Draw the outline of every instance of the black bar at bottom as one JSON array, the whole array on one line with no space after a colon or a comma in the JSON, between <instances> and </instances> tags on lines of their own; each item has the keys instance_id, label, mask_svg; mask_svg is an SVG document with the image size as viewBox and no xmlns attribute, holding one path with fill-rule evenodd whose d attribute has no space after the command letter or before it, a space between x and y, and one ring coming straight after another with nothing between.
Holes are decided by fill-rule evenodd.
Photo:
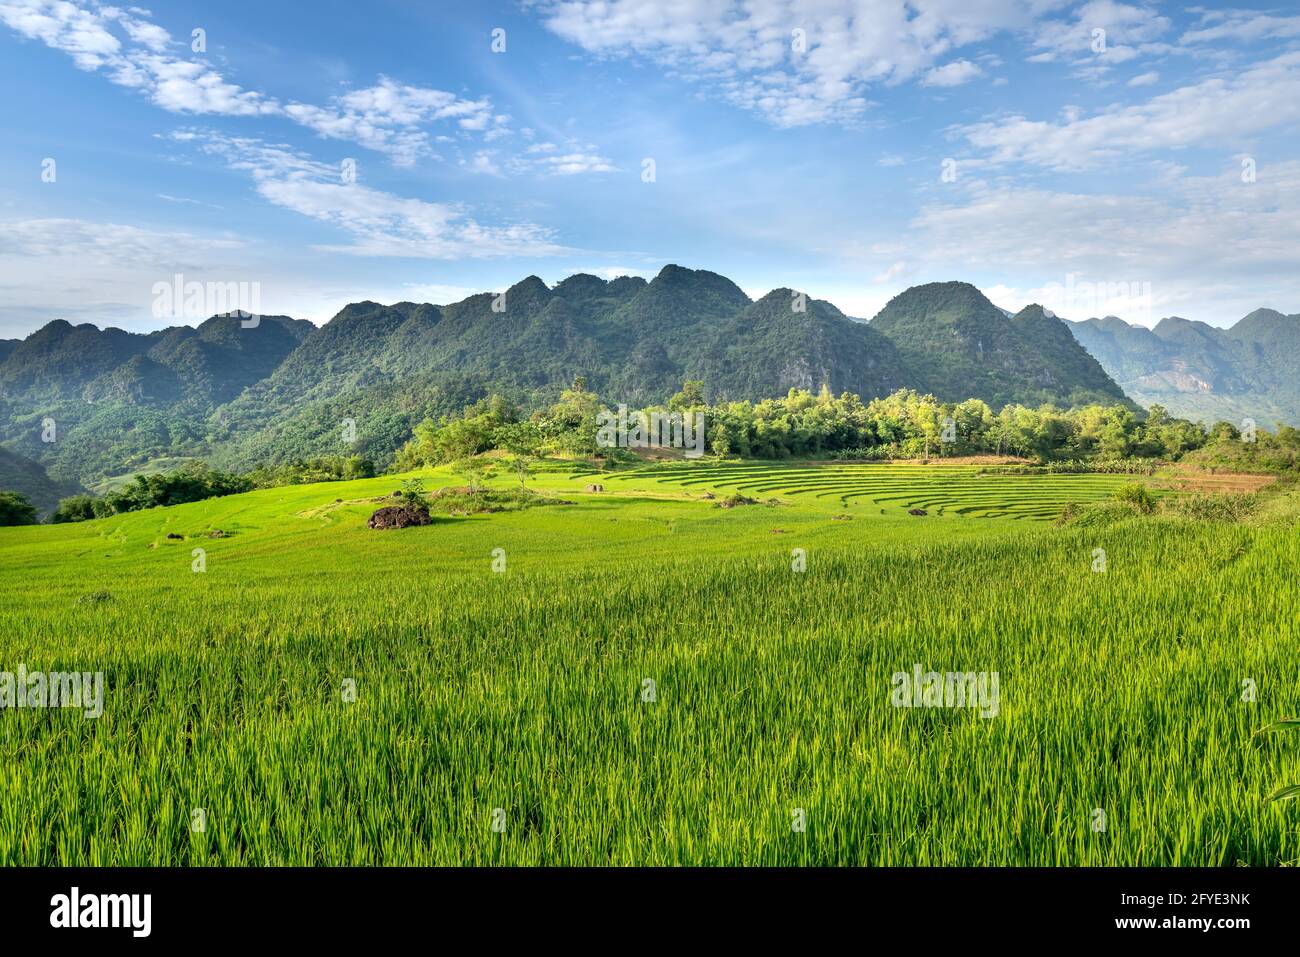
<instances>
[{"instance_id":1,"label":"black bar at bottom","mask_svg":"<svg viewBox=\"0 0 1300 957\"><path fill-rule=\"evenodd\" d=\"M1193 938L1228 946L1239 941L1294 941L1300 872L1287 869L461 869L174 869L0 869L0 935L7 944L34 937L79 944L106 942L129 946L278 942L337 946L403 935L471 933L484 944L596 941L608 945L656 940L667 946L688 925L692 945L712 940L729 945L847 934L864 942L892 928L915 940L971 945L1008 941L1126 939L1185 943ZM117 927L72 927L87 923L117 923Z\"/></svg>"}]
</instances>

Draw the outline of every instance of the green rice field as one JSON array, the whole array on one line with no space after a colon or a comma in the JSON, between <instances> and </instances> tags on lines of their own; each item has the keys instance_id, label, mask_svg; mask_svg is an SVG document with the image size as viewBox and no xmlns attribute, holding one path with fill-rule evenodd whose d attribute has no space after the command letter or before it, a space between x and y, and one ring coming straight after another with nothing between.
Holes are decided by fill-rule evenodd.
<instances>
[{"instance_id":1,"label":"green rice field","mask_svg":"<svg viewBox=\"0 0 1300 957\"><path fill-rule=\"evenodd\" d=\"M974 466L674 463L603 474L552 462L529 483L570 504L435 519L430 527L371 531L365 519L407 476L272 489L77 524L0 529L0 671L103 672L103 715L62 708L0 710L0 865L1276 865L1300 860L1300 802L1263 802L1279 785L1300 780L1300 738L1258 729L1299 709L1300 536L1293 519L1225 525L1156 515L1096 528L1053 524L1063 505L1109 499L1126 475L984 475ZM971 707L896 707L893 676L921 671L998 673L996 715ZM464 481L441 470L419 475L430 490ZM757 503L719 508L734 493Z\"/></svg>"}]
</instances>

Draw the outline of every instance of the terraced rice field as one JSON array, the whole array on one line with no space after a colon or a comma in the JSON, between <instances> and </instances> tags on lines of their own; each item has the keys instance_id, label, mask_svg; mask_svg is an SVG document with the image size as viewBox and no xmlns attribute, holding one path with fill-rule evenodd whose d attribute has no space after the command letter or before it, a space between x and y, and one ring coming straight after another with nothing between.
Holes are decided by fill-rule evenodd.
<instances>
[{"instance_id":1,"label":"terraced rice field","mask_svg":"<svg viewBox=\"0 0 1300 957\"><path fill-rule=\"evenodd\" d=\"M977 466L853 463L829 465L733 464L660 466L602 477L610 490L650 487L694 491L736 492L754 498L773 496L821 504L878 506L881 511L921 508L935 513L987 518L1052 519L1070 502L1083 503L1109 498L1119 486L1134 482L1133 476L1096 474L1022 475L987 473Z\"/></svg>"},{"instance_id":2,"label":"terraced rice field","mask_svg":"<svg viewBox=\"0 0 1300 957\"><path fill-rule=\"evenodd\" d=\"M984 475L962 466L671 464L597 475L548 462L529 483L571 504L436 518L432 525L388 532L366 528L376 501L416 476L431 490L464 482L453 471L271 489L70 525L0 528L0 671L102 673L102 714L67 708L0 710L0 865L756 865L1263 865L1300 863L1300 802L1264 804L1264 796L1300 776L1295 738L1256 731L1300 709L1300 670L1295 659L1300 541L1293 522L1253 526L1151 516L1093 529L1042 522L1060 502L1105 496L1121 477ZM987 708L898 705L894 680L918 669L998 675L996 714ZM704 494L740 492L764 504L722 510Z\"/></svg>"}]
</instances>

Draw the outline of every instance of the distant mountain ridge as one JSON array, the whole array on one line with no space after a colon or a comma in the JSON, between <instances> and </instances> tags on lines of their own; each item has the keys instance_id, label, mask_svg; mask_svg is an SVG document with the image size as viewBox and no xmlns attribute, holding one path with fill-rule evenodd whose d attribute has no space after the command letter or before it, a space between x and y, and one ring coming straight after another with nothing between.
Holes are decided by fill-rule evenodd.
<instances>
[{"instance_id":1,"label":"distant mountain ridge","mask_svg":"<svg viewBox=\"0 0 1300 957\"><path fill-rule=\"evenodd\" d=\"M1160 404L1177 416L1208 421L1254 419L1262 427L1272 428L1278 420L1292 425L1300 421L1300 314L1289 315L1262 307L1223 329L1177 317L1165 317L1153 328L1130 324L1114 316L1068 323L1072 333L1134 400L1145 406Z\"/></svg>"},{"instance_id":2,"label":"distant mountain ridge","mask_svg":"<svg viewBox=\"0 0 1300 957\"><path fill-rule=\"evenodd\" d=\"M0 344L0 439L14 451L43 464L60 480L85 482L145 467L156 458L198 456L233 467L341 451L339 421L355 420L359 451L381 459L395 450L423 416L451 411L493 390L524 401L550 398L580 375L609 404L663 402L687 379L701 379L711 400L763 399L797 388L855 392L867 400L906 386L950 400L978 397L997 407L1010 402L1071 404L1128 402L1122 390L1076 340L1067 324L1035 306L1010 317L967 283L932 283L897 295L869 324L848 317L832 304L783 287L753 301L734 282L716 273L668 265L653 280L573 275L551 287L531 275L499 294L481 293L452 304L362 302L350 304L322 327L286 317L263 317L255 328L243 328L236 316L216 316L195 327L176 327L142 335L55 320L25 339ZM45 416L58 421L58 442L40 442L40 424Z\"/></svg>"}]
</instances>

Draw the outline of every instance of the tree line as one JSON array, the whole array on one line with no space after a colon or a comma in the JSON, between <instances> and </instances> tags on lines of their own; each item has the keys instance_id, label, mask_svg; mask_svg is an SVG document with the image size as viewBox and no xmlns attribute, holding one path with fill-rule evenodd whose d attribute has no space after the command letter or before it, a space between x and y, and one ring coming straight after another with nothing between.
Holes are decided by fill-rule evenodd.
<instances>
[{"instance_id":1,"label":"tree line","mask_svg":"<svg viewBox=\"0 0 1300 957\"><path fill-rule=\"evenodd\" d=\"M1245 435L1232 423L1201 424L1171 416L1157 404L1143 417L1126 405L1088 405L1065 410L1050 406L1008 405L996 412L979 398L949 404L907 388L864 403L857 394L793 389L781 398L708 403L702 382L688 381L666 404L637 410L642 413L704 414L707 453L722 457L769 459L827 458L848 460L925 459L975 455L1020 456L1052 471L1128 471L1196 453L1206 466L1281 471L1300 469L1300 431L1287 426ZM475 457L490 451L502 451L523 485L536 459L551 457L634 461L634 453L598 444L598 415L610 407L579 378L553 403L531 411L495 393L465 406L458 413L426 418L417 424L387 471L400 472L454 463L475 484L478 474ZM61 500L50 521L77 521L276 486L372 477L377 471L373 460L357 455L319 457L235 474L196 461L170 472L134 476L130 482L101 496L79 495ZM38 520L35 508L19 493L0 491L0 524L29 524Z\"/></svg>"},{"instance_id":2,"label":"tree line","mask_svg":"<svg viewBox=\"0 0 1300 957\"><path fill-rule=\"evenodd\" d=\"M1171 416L1161 406L1153 406L1144 418L1125 405L1089 405L1071 409L1009 405L996 412L979 398L951 404L906 388L865 403L856 394L792 389L784 398L706 403L702 382L688 382L666 405L643 408L642 413L702 413L706 421L706 451L717 456L766 459L807 458L875 459L991 455L1024 457L1042 463L1071 461L1110 462L1137 458L1173 461L1209 443L1241 435L1235 426L1221 422L1210 428ZM413 437L396 455L398 471L459 461L493 449L522 448L533 455L618 457L617 451L597 445L598 414L609 407L579 379L554 404L527 414L498 395L470 404L456 415L425 419L415 427Z\"/></svg>"}]
</instances>

